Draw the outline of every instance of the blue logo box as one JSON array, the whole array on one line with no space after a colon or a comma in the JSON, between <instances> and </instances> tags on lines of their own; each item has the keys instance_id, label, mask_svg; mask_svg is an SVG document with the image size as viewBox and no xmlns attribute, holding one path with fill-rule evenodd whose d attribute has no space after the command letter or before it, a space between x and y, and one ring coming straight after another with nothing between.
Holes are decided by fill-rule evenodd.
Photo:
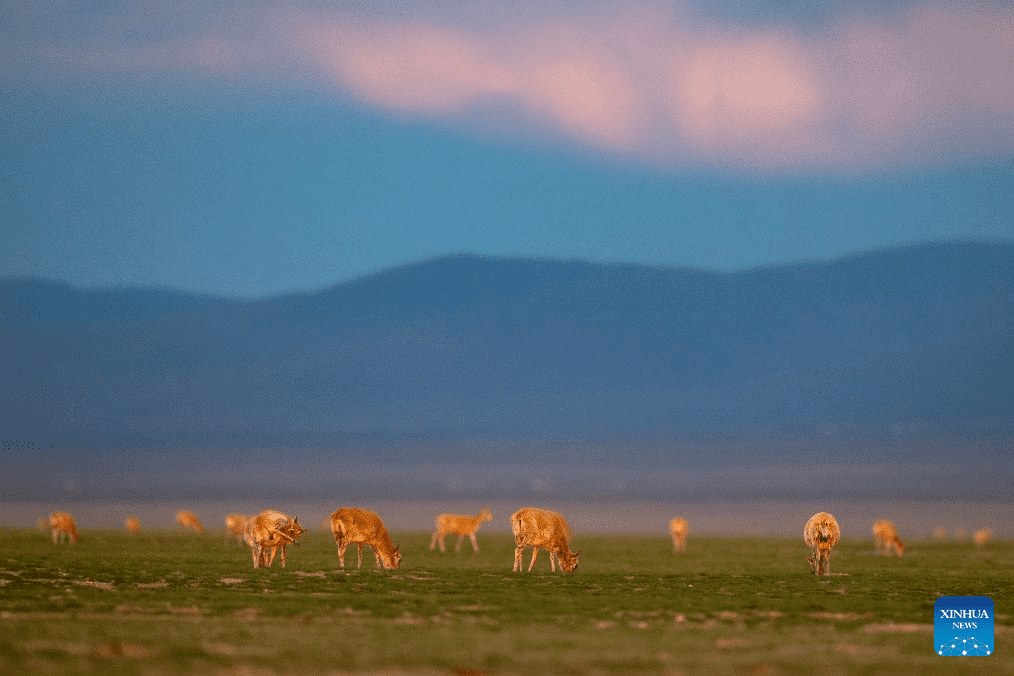
<instances>
[{"instance_id":1,"label":"blue logo box","mask_svg":"<svg viewBox=\"0 0 1014 676\"><path fill-rule=\"evenodd\" d=\"M941 656L988 656L994 653L994 604L991 598L984 596L941 596L936 601L934 607L934 652Z\"/></svg>"}]
</instances>

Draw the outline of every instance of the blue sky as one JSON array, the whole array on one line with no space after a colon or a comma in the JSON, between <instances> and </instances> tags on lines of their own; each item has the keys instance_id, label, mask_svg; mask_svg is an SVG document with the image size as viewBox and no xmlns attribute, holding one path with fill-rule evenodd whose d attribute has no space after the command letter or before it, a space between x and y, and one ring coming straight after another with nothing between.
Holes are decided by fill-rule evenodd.
<instances>
[{"instance_id":1,"label":"blue sky","mask_svg":"<svg viewBox=\"0 0 1014 676\"><path fill-rule=\"evenodd\" d=\"M1012 2L811 3L516 2L297 2L63 1L36 3L0 1L0 99L0 274L51 278L86 286L159 286L242 298L315 289L405 262L456 252L693 266L723 270L836 257L868 249L937 240L1014 240L1014 58Z\"/></svg>"}]
</instances>

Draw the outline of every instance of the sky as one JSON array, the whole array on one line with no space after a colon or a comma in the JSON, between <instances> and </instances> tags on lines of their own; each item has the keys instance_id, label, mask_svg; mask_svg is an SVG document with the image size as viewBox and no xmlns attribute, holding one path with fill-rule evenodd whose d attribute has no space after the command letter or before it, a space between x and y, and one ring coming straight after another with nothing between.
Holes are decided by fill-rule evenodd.
<instances>
[{"instance_id":1,"label":"sky","mask_svg":"<svg viewBox=\"0 0 1014 676\"><path fill-rule=\"evenodd\" d=\"M697 267L725 271L838 257L872 249L943 240L1014 241L1014 2L807 2L475 0L320 1L0 0L0 276L32 276L86 286L154 286L242 298L314 290L407 262L460 252Z\"/></svg>"}]
</instances>

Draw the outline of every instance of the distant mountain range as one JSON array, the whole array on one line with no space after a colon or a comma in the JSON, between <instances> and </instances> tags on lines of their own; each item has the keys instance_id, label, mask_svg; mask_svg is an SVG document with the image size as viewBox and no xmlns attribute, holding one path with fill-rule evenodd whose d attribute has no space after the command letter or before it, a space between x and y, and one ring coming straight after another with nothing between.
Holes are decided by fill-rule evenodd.
<instances>
[{"instance_id":1,"label":"distant mountain range","mask_svg":"<svg viewBox=\"0 0 1014 676\"><path fill-rule=\"evenodd\" d=\"M951 243L874 252L827 262L776 267L724 274L690 269L454 255L395 268L316 292L242 302L155 289L86 290L38 279L0 279L0 311L7 376L0 385L0 419L11 455L24 458L26 477L59 457L130 458L141 464L169 449L206 449L195 457L231 458L241 449L298 453L299 457L398 463L552 462L605 467L619 461L643 468L692 462L707 469L764 455L777 462L831 461L849 447L858 461L946 461L957 448L974 448L979 438L992 453L1009 453L1014 423L1014 245Z\"/></svg>"}]
</instances>

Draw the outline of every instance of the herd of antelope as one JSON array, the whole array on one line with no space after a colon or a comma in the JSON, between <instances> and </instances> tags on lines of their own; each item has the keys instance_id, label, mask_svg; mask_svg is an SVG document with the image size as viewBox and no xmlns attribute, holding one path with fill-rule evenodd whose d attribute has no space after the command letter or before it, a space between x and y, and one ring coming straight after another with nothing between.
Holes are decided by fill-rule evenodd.
<instances>
[{"instance_id":1,"label":"herd of antelope","mask_svg":"<svg viewBox=\"0 0 1014 676\"><path fill-rule=\"evenodd\" d=\"M513 572L521 572L523 551L531 546L532 553L528 571L533 570L540 548L548 552L551 569L555 573L557 562L563 572L572 572L577 568L581 551L570 551L571 530L564 517L556 511L525 506L511 514L510 523L516 544ZM229 514L225 519L227 536L250 546L254 568L270 568L280 550L281 567L286 567L286 545L293 544L306 532L296 518L269 508L255 515ZM393 543L379 515L372 511L360 508L342 507L331 514L328 520L338 550L339 566L343 569L346 548L350 544L357 544L357 569L362 567L363 547L368 546L374 551L376 569L397 569L402 557L399 547ZM819 576L830 575L830 556L841 535L841 530L834 516L826 512L817 512L805 523L803 531L804 542L811 548L812 555L807 560L812 573ZM455 551L459 552L464 538L469 536L475 554L479 552L476 533L484 522L492 520L493 516L488 507L483 507L477 515L441 514L435 517L435 529L429 547L431 551L439 544L440 552L445 552L444 538L450 534L458 535ZM904 548L895 525L889 520L878 520L872 524L876 554L903 557ZM57 511L50 514L49 522L53 543L78 541L77 529L72 514ZM685 518L677 517L668 523L675 553L685 553L689 526ZM196 515L188 511L178 511L175 518L180 527L204 534L205 529ZM973 540L981 548L992 536L991 528L983 528L975 532ZM141 532L140 522L135 516L125 519L125 527L133 535ZM939 538L942 529L936 529L933 534Z\"/></svg>"}]
</instances>

